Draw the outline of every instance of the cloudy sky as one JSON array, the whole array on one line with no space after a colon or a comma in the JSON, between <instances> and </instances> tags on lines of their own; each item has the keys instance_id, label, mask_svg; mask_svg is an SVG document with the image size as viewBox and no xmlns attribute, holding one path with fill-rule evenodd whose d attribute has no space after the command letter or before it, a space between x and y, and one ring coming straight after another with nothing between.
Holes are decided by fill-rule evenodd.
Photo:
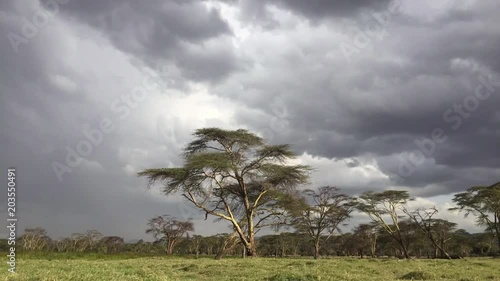
<instances>
[{"instance_id":1,"label":"cloudy sky","mask_svg":"<svg viewBox=\"0 0 500 281\"><path fill-rule=\"evenodd\" d=\"M257 132L273 143L290 143L300 156L298 161L314 166L312 186L335 185L351 195L368 190L403 189L418 197L417 206L439 206L442 210L441 217L453 220L470 231L478 231L472 220L446 212L453 194L474 185L489 185L500 180L500 33L499 2L494 0L353 1L311 0L158 0L152 1L84 0L18 1L0 1L0 112L0 168L16 167L18 188L18 214L20 227L44 226L55 238L95 228L107 235L120 235L127 239L144 238L145 223L151 216L167 213L183 218L195 217L198 234L212 234L228 231L224 226L214 226L177 198L165 198L158 190L146 191L144 180L134 176L140 169L181 165L179 152L196 128L214 126L231 129L244 128ZM2 199L1 212L6 217L6 200ZM352 224L363 219L358 214Z\"/></svg>"}]
</instances>

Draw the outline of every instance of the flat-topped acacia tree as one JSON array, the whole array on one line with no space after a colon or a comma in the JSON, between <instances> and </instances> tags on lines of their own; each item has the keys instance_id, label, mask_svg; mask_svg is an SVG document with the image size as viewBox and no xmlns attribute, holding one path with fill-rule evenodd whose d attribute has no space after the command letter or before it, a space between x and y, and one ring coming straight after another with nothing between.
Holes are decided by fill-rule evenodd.
<instances>
[{"instance_id":1,"label":"flat-topped acacia tree","mask_svg":"<svg viewBox=\"0 0 500 281\"><path fill-rule=\"evenodd\" d=\"M339 225L349 218L351 213L354 209L355 203L354 199L344 194L340 193L338 188L333 186L322 186L317 191L310 189L303 190L301 194L291 200L291 202L284 200L284 209L286 209L290 222L299 233L305 233L310 237L314 247L314 259L320 259L320 243L324 243L332 237L335 231L339 231Z\"/></svg>"},{"instance_id":2,"label":"flat-topped acacia tree","mask_svg":"<svg viewBox=\"0 0 500 281\"><path fill-rule=\"evenodd\" d=\"M488 231L490 231L496 236L498 244L499 252L500 254L500 181L490 186L474 186L469 188L464 192L455 194L453 200L459 207L449 209L452 210L464 211L466 217L471 214L476 215L477 223L480 225L486 226Z\"/></svg>"},{"instance_id":3,"label":"flat-topped acacia tree","mask_svg":"<svg viewBox=\"0 0 500 281\"><path fill-rule=\"evenodd\" d=\"M194 225L190 220L186 221L181 221L169 215L162 215L149 219L147 226L146 233L152 234L157 241L165 241L165 253L168 255L172 255L176 246L181 242L185 235L188 235L188 232L194 232Z\"/></svg>"},{"instance_id":4,"label":"flat-topped acacia tree","mask_svg":"<svg viewBox=\"0 0 500 281\"><path fill-rule=\"evenodd\" d=\"M244 129L232 130L225 130L217 128L203 128L195 131L193 140L184 149L183 155L184 163L183 167L169 168L147 169L137 174L148 178L150 187L157 181L162 181L164 193L168 195L179 193L195 206L205 212L206 216L211 215L230 222L246 250L246 255L250 257L256 256L255 233L260 228L276 224L277 218L281 213L276 202L285 194L294 191L298 185L307 183L310 167L305 165L292 165L287 162L297 156L288 145L270 145L262 138Z\"/></svg>"},{"instance_id":5,"label":"flat-topped acacia tree","mask_svg":"<svg viewBox=\"0 0 500 281\"><path fill-rule=\"evenodd\" d=\"M368 215L372 221L386 231L400 247L401 252L407 260L409 259L408 246L406 239L400 226L402 217L401 214L406 204L414 199L410 197L407 191L395 190L387 190L380 192L366 192L359 196L356 208L360 211Z\"/></svg>"}]
</instances>

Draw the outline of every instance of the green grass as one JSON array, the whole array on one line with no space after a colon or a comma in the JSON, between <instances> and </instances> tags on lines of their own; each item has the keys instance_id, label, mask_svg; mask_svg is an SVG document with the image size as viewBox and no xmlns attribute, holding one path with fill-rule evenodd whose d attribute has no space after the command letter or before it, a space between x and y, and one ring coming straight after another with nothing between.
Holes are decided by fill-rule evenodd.
<instances>
[{"instance_id":1,"label":"green grass","mask_svg":"<svg viewBox=\"0 0 500 281\"><path fill-rule=\"evenodd\" d=\"M285 258L281 259L267 258L244 259L238 258L231 258L220 260L209 258L196 259L188 257L147 257L135 255L123 255L107 256L95 254L80 255L70 254L20 255L17 262L17 274L7 273L7 264L2 262L0 280L150 280L215 280L219 281L230 280L300 281L335 280L361 280L365 281L376 280L448 280L452 281L495 280L500 280L500 259L483 258L460 260L414 260L337 258L323 259L316 261L309 258Z\"/></svg>"}]
</instances>

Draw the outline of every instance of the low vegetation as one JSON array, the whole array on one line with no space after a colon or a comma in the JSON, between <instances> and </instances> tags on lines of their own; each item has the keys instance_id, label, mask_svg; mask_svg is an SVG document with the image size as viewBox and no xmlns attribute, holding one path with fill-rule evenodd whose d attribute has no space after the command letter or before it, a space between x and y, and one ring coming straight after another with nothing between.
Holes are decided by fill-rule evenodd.
<instances>
[{"instance_id":1,"label":"low vegetation","mask_svg":"<svg viewBox=\"0 0 500 281\"><path fill-rule=\"evenodd\" d=\"M115 255L52 253L47 253L43 255L21 254L17 266L17 274L9 274L6 269L6 264L2 263L0 274L0 280L69 280L73 281L84 280L204 280L231 281L236 280L283 281L354 280L447 280L451 281L500 280L500 260L493 258L471 258L464 260L421 259L415 260L388 259L332 258L316 260L309 258L256 258L252 259L228 258L221 260L216 260L211 257L204 257L197 259L193 257L181 257L169 256L157 257L121 254Z\"/></svg>"}]
</instances>

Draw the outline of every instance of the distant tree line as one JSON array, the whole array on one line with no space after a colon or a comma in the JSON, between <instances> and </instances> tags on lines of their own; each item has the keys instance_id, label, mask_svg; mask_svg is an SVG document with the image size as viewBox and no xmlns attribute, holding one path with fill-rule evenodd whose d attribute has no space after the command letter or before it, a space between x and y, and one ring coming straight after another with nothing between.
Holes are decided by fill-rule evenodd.
<instances>
[{"instance_id":1,"label":"distant tree line","mask_svg":"<svg viewBox=\"0 0 500 281\"><path fill-rule=\"evenodd\" d=\"M115 236L104 236L96 231L90 231L57 240L49 238L43 228L27 229L19 239L19 249L24 252L102 253L107 254L130 253L152 255L164 255L168 243L164 239L149 243L142 240L125 243L123 238ZM398 243L384 230L374 224L361 224L350 232L338 234L332 237L327 235L321 237L322 242L321 251L323 256L393 257L403 257ZM489 231L481 233L469 233L462 229L456 229L455 224L451 223L436 232L440 234L437 240L442 249L452 258L486 256L498 256L498 248L495 235ZM245 253L241 243L231 243L231 240L237 241L229 232L210 236L192 235L184 235L170 253L177 255L208 256L216 257L229 256L241 256ZM256 244L260 256L269 257L286 257L313 256L315 252L315 247L307 233L283 232L278 234L271 234L257 237ZM409 256L420 258L446 258L444 252L434 246L426 236L424 232L420 231L408 221L404 221L400 226L402 235L405 239ZM8 247L6 239L0 239L0 251L7 251Z\"/></svg>"},{"instance_id":2,"label":"distant tree line","mask_svg":"<svg viewBox=\"0 0 500 281\"><path fill-rule=\"evenodd\" d=\"M457 229L457 223L435 217L438 212L437 208L419 209L410 209L407 203L413 200L406 191L390 190L379 192L366 192L358 197L351 197L341 193L337 187L325 186L315 190L308 189L285 198L279 202L284 210L281 214L282 222L273 230L277 231L282 227L284 232L256 237L255 246L261 256L283 257L298 256L338 256L421 258L457 258L475 256L498 256L500 252L500 240L498 235L500 191L500 183L489 186L470 188L466 191L455 195L453 200L458 207L450 209L454 211L463 211L467 215L474 215L478 223L485 226L485 233L469 233L463 229ZM118 253L165 254L214 256L218 258L237 255L246 256L247 250L235 232L204 236L194 234L194 225L190 220L182 221L168 215L152 217L147 223L146 233L151 234L155 239L154 243L141 240L133 243L125 243L123 238L116 236L106 236L95 230L79 233L57 240L51 239L47 234L46 230L40 227L26 229L16 243L22 251L38 251L96 253L113 254ZM361 224L353 228L351 232L343 233L340 228L355 209L371 218L371 223ZM8 250L7 240L3 239L0 243L0 250Z\"/></svg>"},{"instance_id":3,"label":"distant tree line","mask_svg":"<svg viewBox=\"0 0 500 281\"><path fill-rule=\"evenodd\" d=\"M30 252L48 251L59 252L77 252L86 253L90 252L111 253L119 253L125 251L125 243L123 237L113 236L105 236L96 230L90 230L84 233L75 233L68 237L55 240L48 236L46 230L40 226L35 228L29 228L25 229L23 234L17 239L16 244L18 250ZM10 247L7 243L7 239L0 239L0 250L7 251Z\"/></svg>"}]
</instances>

